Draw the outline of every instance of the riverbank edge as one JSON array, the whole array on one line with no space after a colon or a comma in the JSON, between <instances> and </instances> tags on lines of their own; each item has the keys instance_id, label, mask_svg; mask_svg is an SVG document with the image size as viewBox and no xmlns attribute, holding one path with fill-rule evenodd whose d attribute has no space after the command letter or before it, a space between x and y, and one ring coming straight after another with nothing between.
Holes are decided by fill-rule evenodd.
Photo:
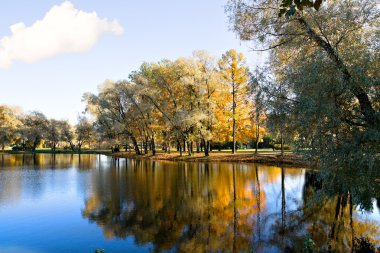
<instances>
[{"instance_id":1,"label":"riverbank edge","mask_svg":"<svg viewBox=\"0 0 380 253\"><path fill-rule=\"evenodd\" d=\"M291 152L286 152L282 157L280 153L260 153L256 154L252 152L244 152L233 154L225 152L211 152L207 158L203 153L195 153L191 156L186 155L180 156L178 152L166 153L158 153L154 156L151 154L137 155L133 153L125 152L121 152L113 153L109 151L101 150L82 150L82 152L66 150L57 150L54 152L51 150L36 150L34 153L30 151L14 151L8 150L3 153L1 151L0 154L29 154L27 155L36 154L98 154L105 155L116 158L128 158L146 160L184 162L224 162L247 163L256 163L284 167L295 167L299 168L312 167L317 167L317 163L308 161L301 155L295 154Z\"/></svg>"},{"instance_id":2,"label":"riverbank edge","mask_svg":"<svg viewBox=\"0 0 380 253\"><path fill-rule=\"evenodd\" d=\"M137 155L133 153L123 152L117 152L119 153L107 154L115 158L128 158L148 160L166 161L183 162L226 162L249 163L257 163L277 166L290 167L297 167L301 168L308 167L316 167L316 162L311 163L305 159L302 155L291 153L285 153L283 157L281 154L275 153L266 154L244 153L231 154L229 153L212 153L207 157L200 153L196 153L191 156L185 155L181 156L177 153L173 153L169 154L165 153L159 153L154 156L150 154L142 155Z\"/></svg>"},{"instance_id":3,"label":"riverbank edge","mask_svg":"<svg viewBox=\"0 0 380 253\"><path fill-rule=\"evenodd\" d=\"M83 150L79 152L80 151L62 150L56 150L55 152L51 150L36 150L35 152L31 151L18 151L6 150L3 152L0 151L0 155L7 154L29 154L27 155L34 154L97 154L108 155L112 154L111 151L97 150Z\"/></svg>"}]
</instances>

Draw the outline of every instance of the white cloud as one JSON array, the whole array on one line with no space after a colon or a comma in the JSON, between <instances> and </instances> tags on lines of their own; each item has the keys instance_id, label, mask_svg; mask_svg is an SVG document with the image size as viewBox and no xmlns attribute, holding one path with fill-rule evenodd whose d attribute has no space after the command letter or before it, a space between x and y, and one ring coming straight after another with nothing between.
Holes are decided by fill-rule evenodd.
<instances>
[{"instance_id":1,"label":"white cloud","mask_svg":"<svg viewBox=\"0 0 380 253\"><path fill-rule=\"evenodd\" d=\"M119 24L117 20L110 21L105 18L103 19L99 18L96 12L86 12L76 9L71 2L65 1L60 5L52 7L46 14L42 20L38 20L28 27L22 22L10 26L11 34L0 39L0 68L9 68L15 60L31 63L60 54L84 52L92 48L103 35L108 34L121 35L123 32L123 27Z\"/></svg>"}]
</instances>

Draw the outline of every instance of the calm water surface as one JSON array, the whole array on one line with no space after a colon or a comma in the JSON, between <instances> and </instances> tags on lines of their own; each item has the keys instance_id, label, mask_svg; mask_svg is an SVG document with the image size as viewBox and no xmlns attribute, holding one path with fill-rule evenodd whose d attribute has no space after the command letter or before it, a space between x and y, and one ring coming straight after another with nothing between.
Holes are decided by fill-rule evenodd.
<instances>
[{"instance_id":1,"label":"calm water surface","mask_svg":"<svg viewBox=\"0 0 380 253\"><path fill-rule=\"evenodd\" d=\"M365 185L358 186L356 175L345 175L343 181L334 177L303 169L282 168L252 164L224 163L183 163L144 161L124 159L116 161L106 156L92 155L36 155L0 155L0 253L92 252L101 247L108 253L119 252L148 252L152 251L189 252L253 252L300 252L307 236L313 238L319 250L326 250L328 244L339 252L345 252L351 247L353 237L367 237L374 245L380 241L379 186L364 177Z\"/></svg>"}]
</instances>

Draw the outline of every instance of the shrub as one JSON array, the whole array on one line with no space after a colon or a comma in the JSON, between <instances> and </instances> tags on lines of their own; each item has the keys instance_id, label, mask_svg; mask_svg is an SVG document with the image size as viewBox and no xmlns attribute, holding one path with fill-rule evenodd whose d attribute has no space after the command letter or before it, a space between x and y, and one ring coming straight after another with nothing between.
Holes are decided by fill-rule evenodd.
<instances>
[{"instance_id":1,"label":"shrub","mask_svg":"<svg viewBox=\"0 0 380 253\"><path fill-rule=\"evenodd\" d=\"M17 145L13 145L15 146L12 146L12 150L15 151L22 151L22 147Z\"/></svg>"}]
</instances>

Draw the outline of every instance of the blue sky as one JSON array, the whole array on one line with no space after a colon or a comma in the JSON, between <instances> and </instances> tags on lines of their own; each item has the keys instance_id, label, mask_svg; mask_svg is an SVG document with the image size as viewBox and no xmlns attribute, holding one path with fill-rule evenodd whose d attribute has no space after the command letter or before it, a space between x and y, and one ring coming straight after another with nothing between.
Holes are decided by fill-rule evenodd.
<instances>
[{"instance_id":1,"label":"blue sky","mask_svg":"<svg viewBox=\"0 0 380 253\"><path fill-rule=\"evenodd\" d=\"M194 0L190 1L168 0L125 1L119 0L98 1L82 0L72 0L66 3L77 10L88 14L96 11L97 17L95 21L87 15L82 19L78 19L78 27L85 27L89 24L93 25L94 40L86 41L93 35L79 32L74 41L67 41L66 36L74 36L73 29L69 27L66 33L56 33L58 29L53 25L65 26L68 22L59 20L59 14L64 1L46 0L31 1L27 0L13 0L1 5L0 12L0 57L0 91L0 104L20 106L26 111L37 110L43 112L48 118L67 119L74 123L78 114L85 108L81 100L84 92L96 92L98 86L107 79L125 79L131 71L137 69L143 61L158 61L164 58L173 59L182 56L190 56L193 50L206 50L217 57L232 47L244 53L250 66L257 64L262 57L250 51L247 44L238 40L236 35L228 30L228 20L224 10L225 0ZM38 28L32 25L38 20L45 24ZM10 31L10 26L20 22L25 24L14 26L14 34ZM4 36L11 38L6 50ZM47 13L51 13L50 18L42 21ZM66 50L65 45L72 47L72 51ZM52 6L58 6L57 11L52 11ZM60 48L54 45L60 40ZM23 28L32 27L34 32ZM28 38L23 36L28 33Z\"/></svg>"}]
</instances>

